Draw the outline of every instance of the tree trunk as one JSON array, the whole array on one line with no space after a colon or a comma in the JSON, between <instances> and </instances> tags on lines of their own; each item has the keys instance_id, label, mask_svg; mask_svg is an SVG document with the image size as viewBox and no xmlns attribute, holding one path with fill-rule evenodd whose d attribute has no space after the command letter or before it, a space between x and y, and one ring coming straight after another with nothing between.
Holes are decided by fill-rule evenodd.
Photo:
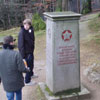
<instances>
[{"instance_id":1,"label":"tree trunk","mask_svg":"<svg viewBox=\"0 0 100 100\"><path fill-rule=\"evenodd\" d=\"M68 11L68 0L62 0L62 11Z\"/></svg>"}]
</instances>

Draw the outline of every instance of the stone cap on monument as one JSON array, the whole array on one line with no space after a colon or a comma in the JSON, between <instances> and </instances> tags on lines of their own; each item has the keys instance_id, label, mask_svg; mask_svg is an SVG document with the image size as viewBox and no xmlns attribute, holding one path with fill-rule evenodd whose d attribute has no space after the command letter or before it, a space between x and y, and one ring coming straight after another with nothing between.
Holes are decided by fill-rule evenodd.
<instances>
[{"instance_id":1,"label":"stone cap on monument","mask_svg":"<svg viewBox=\"0 0 100 100\"><path fill-rule=\"evenodd\" d=\"M46 18L53 20L60 20L73 19L77 19L78 20L81 16L81 14L76 13L69 11L65 12L45 12L44 15Z\"/></svg>"}]
</instances>

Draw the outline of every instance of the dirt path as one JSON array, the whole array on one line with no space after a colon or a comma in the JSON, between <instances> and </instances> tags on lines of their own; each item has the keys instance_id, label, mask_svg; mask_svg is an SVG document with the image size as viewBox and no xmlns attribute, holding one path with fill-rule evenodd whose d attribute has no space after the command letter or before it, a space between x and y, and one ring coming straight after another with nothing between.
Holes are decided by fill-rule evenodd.
<instances>
[{"instance_id":1,"label":"dirt path","mask_svg":"<svg viewBox=\"0 0 100 100\"><path fill-rule=\"evenodd\" d=\"M91 98L88 100L100 100L100 85L99 84L95 84L90 82L89 81L83 74L84 69L90 65L91 64L95 63L94 60L91 62L91 56L92 58L95 57L93 58L98 59L98 55L100 58L99 54L98 54L93 50L91 49L97 49L95 47L91 48L92 46L91 47L92 44L88 46L85 46L87 45L83 43L86 42L87 38L91 36L92 35L94 34L92 33L91 33L89 29L88 28L88 21L92 19L89 19L89 17L87 17L86 20L80 22L80 37L81 43L80 48L81 60L80 64L81 62L81 82L91 93Z\"/></svg>"},{"instance_id":2,"label":"dirt path","mask_svg":"<svg viewBox=\"0 0 100 100\"><path fill-rule=\"evenodd\" d=\"M87 16L82 16L80 20L80 38L81 42L82 40L87 38L88 37L94 33L91 33L91 32L88 27L88 22L94 18L99 14L97 13L92 13L94 14L85 15Z\"/></svg>"},{"instance_id":3,"label":"dirt path","mask_svg":"<svg viewBox=\"0 0 100 100\"><path fill-rule=\"evenodd\" d=\"M38 74L39 77L35 79L32 79L32 81L36 81L37 83L40 82L44 82L45 80L45 61L43 60L39 61L41 60L37 61L35 61L35 73ZM33 85L35 86L25 86L23 89L23 100L38 100L37 97L36 93L35 92L37 88L38 85ZM5 91L3 89L2 85L0 85L0 100L7 100L6 97Z\"/></svg>"},{"instance_id":4,"label":"dirt path","mask_svg":"<svg viewBox=\"0 0 100 100\"><path fill-rule=\"evenodd\" d=\"M84 22L80 22L80 40L82 40L86 38L90 35L90 30L88 28L88 21L82 21Z\"/></svg>"}]
</instances>

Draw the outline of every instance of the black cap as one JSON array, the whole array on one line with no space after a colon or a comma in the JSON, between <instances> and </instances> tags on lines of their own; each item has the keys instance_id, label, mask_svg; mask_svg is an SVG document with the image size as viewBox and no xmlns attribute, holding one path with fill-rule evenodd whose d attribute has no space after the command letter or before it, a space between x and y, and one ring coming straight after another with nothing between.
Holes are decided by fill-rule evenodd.
<instances>
[{"instance_id":1,"label":"black cap","mask_svg":"<svg viewBox=\"0 0 100 100\"><path fill-rule=\"evenodd\" d=\"M3 44L11 44L9 43L13 42L17 40L12 37L14 36L5 36L3 42Z\"/></svg>"}]
</instances>

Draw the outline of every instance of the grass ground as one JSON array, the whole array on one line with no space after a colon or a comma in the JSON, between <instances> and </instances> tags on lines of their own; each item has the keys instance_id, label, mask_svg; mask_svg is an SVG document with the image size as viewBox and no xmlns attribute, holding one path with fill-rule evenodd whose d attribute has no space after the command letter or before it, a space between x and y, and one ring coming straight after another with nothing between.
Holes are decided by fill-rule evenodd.
<instances>
[{"instance_id":1,"label":"grass ground","mask_svg":"<svg viewBox=\"0 0 100 100\"><path fill-rule=\"evenodd\" d=\"M41 30L39 31L35 31L35 59L44 59L45 58L45 54L43 56L44 51L45 52L45 47L46 49L45 45L46 41L45 40L45 32L46 34L45 30ZM5 31L1 31L0 34L0 41L3 41L3 37L8 35L12 35L15 39L16 37L16 41L15 43L17 46L18 38L18 34L20 30L20 28L13 28ZM36 56L39 55L41 56Z\"/></svg>"},{"instance_id":2,"label":"grass ground","mask_svg":"<svg viewBox=\"0 0 100 100\"><path fill-rule=\"evenodd\" d=\"M81 49L81 62L83 65L83 66L87 67L92 65L93 63L98 64L100 64L100 17L98 17L98 14L97 16L88 22L88 26L90 30L90 36L84 41L86 42L82 41L81 42L81 47L80 45ZM100 73L100 66L96 67L95 67L94 71L95 69L95 71Z\"/></svg>"},{"instance_id":3,"label":"grass ground","mask_svg":"<svg viewBox=\"0 0 100 100\"><path fill-rule=\"evenodd\" d=\"M89 22L89 27L92 32L99 32L100 30L100 17L98 16L97 16Z\"/></svg>"}]
</instances>

